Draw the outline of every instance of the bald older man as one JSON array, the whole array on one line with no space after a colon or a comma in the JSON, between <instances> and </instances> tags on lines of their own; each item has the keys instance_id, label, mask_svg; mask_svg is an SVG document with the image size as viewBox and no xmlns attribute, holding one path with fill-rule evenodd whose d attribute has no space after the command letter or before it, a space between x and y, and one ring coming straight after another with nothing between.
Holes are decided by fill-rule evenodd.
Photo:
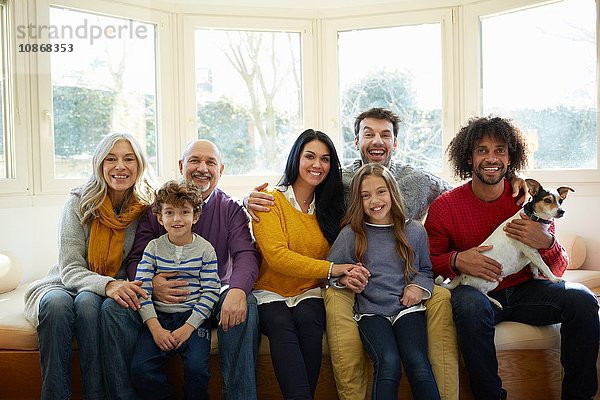
<instances>
[{"instance_id":1,"label":"bald older man","mask_svg":"<svg viewBox=\"0 0 600 400\"><path fill-rule=\"evenodd\" d=\"M259 267L259 260L249 228L249 218L242 207L217 187L224 168L219 150L211 141L197 140L187 145L179 162L179 171L186 179L194 181L202 192L204 201L201 217L192 230L209 241L215 249L218 261L218 271L222 285L220 299L212 315L218 323L218 337L220 364L223 377L223 399L257 399L255 366L260 336L256 300L251 292ZM128 373L137 335L142 323L137 311L139 304L133 304L126 308L113 301L105 301L101 312L102 340L104 357L103 362L108 388L112 399L132 399L137 397L133 390ZM133 248L128 261L127 273L130 280L134 278L137 265L148 242L167 232L150 209L146 216L140 220ZM153 299L168 303L183 302L190 291L178 287L187 285L185 281L170 280L171 274L156 275L153 281Z\"/></svg>"}]
</instances>

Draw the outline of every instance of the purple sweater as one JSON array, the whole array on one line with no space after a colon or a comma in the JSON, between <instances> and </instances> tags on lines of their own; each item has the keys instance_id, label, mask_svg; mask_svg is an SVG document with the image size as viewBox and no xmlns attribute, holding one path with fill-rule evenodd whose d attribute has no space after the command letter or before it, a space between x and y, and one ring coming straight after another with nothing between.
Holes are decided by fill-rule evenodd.
<instances>
[{"instance_id":1,"label":"purple sweater","mask_svg":"<svg viewBox=\"0 0 600 400\"><path fill-rule=\"evenodd\" d=\"M260 262L249 228L249 218L241 206L218 188L215 188L213 193L208 202L204 206L199 220L194 226L193 231L211 243L216 252L218 263L218 272L222 286L228 285L232 288L243 289L247 295L251 291L258 273ZM127 275L130 280L134 279L137 267L142 257L144 249L148 243L166 233L164 227L158 223L157 217L149 209L147 214L141 217L138 225L132 250L129 256L127 268Z\"/></svg>"}]
</instances>

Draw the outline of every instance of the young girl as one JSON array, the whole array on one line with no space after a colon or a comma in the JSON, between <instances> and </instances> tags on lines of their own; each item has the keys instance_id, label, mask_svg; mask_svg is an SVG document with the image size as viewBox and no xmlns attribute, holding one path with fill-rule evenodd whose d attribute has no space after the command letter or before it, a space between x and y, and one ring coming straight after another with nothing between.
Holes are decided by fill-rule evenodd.
<instances>
[{"instance_id":1,"label":"young girl","mask_svg":"<svg viewBox=\"0 0 600 400\"><path fill-rule=\"evenodd\" d=\"M395 180L388 169L379 164L366 164L358 170L352 181L350 190L349 207L342 221L343 228L331 249L328 259L335 263L362 263L371 273L369 282L363 291L356 296L355 315L364 347L374 363L374 380L371 399L396 399L403 365L408 377L414 399L439 399L439 393L427 354L426 321L422 302L430 297L433 289L432 269L425 230L420 223L412 220L406 221L402 198ZM340 283L345 284L349 276L340 278Z\"/></svg>"}]
</instances>

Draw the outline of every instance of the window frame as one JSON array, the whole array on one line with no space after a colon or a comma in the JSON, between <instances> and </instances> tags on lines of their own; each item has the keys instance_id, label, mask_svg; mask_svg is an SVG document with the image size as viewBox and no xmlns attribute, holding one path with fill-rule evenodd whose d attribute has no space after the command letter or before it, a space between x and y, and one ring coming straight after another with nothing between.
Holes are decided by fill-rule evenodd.
<instances>
[{"instance_id":1,"label":"window frame","mask_svg":"<svg viewBox=\"0 0 600 400\"><path fill-rule=\"evenodd\" d=\"M351 17L335 19L327 19L323 21L323 65L324 99L323 112L325 124L335 138L334 142L337 148L342 148L342 141L339 116L340 99L339 94L338 51L337 41L339 32L351 30L375 29L434 23L440 24L441 37L442 71L442 152L444 158L442 162L442 170L434 173L450 182L450 173L444 156L445 149L454 135L458 111L452 104L459 104L460 93L456 90L457 50L455 39L457 37L456 8L452 7L431 10L399 12L382 15L375 15L364 17Z\"/></svg>"},{"instance_id":2,"label":"window frame","mask_svg":"<svg viewBox=\"0 0 600 400\"><path fill-rule=\"evenodd\" d=\"M183 70L183 77L180 88L182 105L180 115L182 123L182 134L181 152L187 143L197 139L197 123L195 67L195 29L218 29L268 31L279 32L295 32L301 34L302 87L303 127L319 129L318 122L319 103L317 93L319 93L319 83L317 77L316 37L315 33L314 20L302 18L297 19L249 17L240 17L196 16L188 15L183 17L182 28L182 43L180 57ZM276 184L283 172L283 166L281 173L260 175L227 175L227 164L218 186L227 192L244 194L249 192L251 188L264 182Z\"/></svg>"},{"instance_id":3,"label":"window frame","mask_svg":"<svg viewBox=\"0 0 600 400\"><path fill-rule=\"evenodd\" d=\"M37 25L49 25L49 7L61 7L119 18L134 20L156 25L155 48L157 153L158 165L156 173L159 177L170 176L174 170L172 157L175 140L167 132L176 132L174 116L174 97L173 88L175 84L174 73L175 66L173 24L172 14L148 8L117 4L104 1L76 0L59 0L49 2L45 0L43 5L38 5L36 12ZM38 155L39 165L34 161L35 178L34 187L34 194L53 194L66 193L74 187L84 182L86 179L58 179L54 177L54 152L52 110L52 87L50 63L50 53L38 53L35 56L37 62L38 82L38 101L37 106L39 118ZM37 39L41 43L45 39Z\"/></svg>"},{"instance_id":4,"label":"window frame","mask_svg":"<svg viewBox=\"0 0 600 400\"><path fill-rule=\"evenodd\" d=\"M470 116L482 114L481 79L481 37L480 18L512 12L559 2L561 0L493 0L487 2L471 4L463 6L462 41L464 49L462 63L464 72L462 82L464 94L464 111L461 116L463 121L467 121ZM530 169L522 172L527 176L534 177L543 182L559 182L596 183L600 182L600 113L598 111L596 121L597 155L596 168L586 169ZM596 90L596 100L597 108L600 107L599 73L600 55L600 43L598 15L599 5L596 0L596 75L597 79Z\"/></svg>"},{"instance_id":5,"label":"window frame","mask_svg":"<svg viewBox=\"0 0 600 400\"><path fill-rule=\"evenodd\" d=\"M29 107L26 101L26 96L21 95L28 92L29 84L27 73L30 59L27 53L20 53L16 51L17 47L16 37L13 33L17 25L26 25L27 8L25 3L8 0L1 0L4 7L4 27L2 45L4 49L3 55L5 92L4 99L4 127L6 160L9 172L8 177L0 179L0 194L30 193L31 181L30 169L31 155L27 152L28 148L31 129L29 124L30 119Z\"/></svg>"}]
</instances>

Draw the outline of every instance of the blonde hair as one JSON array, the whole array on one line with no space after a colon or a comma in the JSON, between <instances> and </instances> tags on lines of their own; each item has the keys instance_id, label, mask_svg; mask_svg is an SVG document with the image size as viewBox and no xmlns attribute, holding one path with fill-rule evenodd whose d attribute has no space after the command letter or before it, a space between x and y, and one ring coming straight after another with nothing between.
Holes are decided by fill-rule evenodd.
<instances>
[{"instance_id":1,"label":"blonde hair","mask_svg":"<svg viewBox=\"0 0 600 400\"><path fill-rule=\"evenodd\" d=\"M104 177L103 170L103 162L117 141L122 140L126 140L131 145L137 161L137 174L135 183L126 193L123 204L126 205L132 197L144 205L148 205L152 204L154 196L153 185L154 180L146 156L137 140L131 135L127 133L113 133L104 137L97 146L94 152L92 160L93 168L92 174L88 180L76 189L81 193L80 210L82 217L80 223L84 225L90 222L98 216L98 209L104 201L107 195L108 185Z\"/></svg>"},{"instance_id":2,"label":"blonde hair","mask_svg":"<svg viewBox=\"0 0 600 400\"><path fill-rule=\"evenodd\" d=\"M361 185L365 177L370 176L381 177L385 182L390 194L391 202L391 207L390 212L392 217L394 232L396 239L396 250L401 259L405 261L404 277L406 283L410 282L410 277L418 272L414 269L414 253L405 235L406 217L404 202L397 183L389 170L381 164L373 163L364 165L357 171L352 180L350 189L349 206L341 222L341 226L349 225L355 234L354 252L357 261L362 262L368 246L365 230L365 215L361 193Z\"/></svg>"}]
</instances>

